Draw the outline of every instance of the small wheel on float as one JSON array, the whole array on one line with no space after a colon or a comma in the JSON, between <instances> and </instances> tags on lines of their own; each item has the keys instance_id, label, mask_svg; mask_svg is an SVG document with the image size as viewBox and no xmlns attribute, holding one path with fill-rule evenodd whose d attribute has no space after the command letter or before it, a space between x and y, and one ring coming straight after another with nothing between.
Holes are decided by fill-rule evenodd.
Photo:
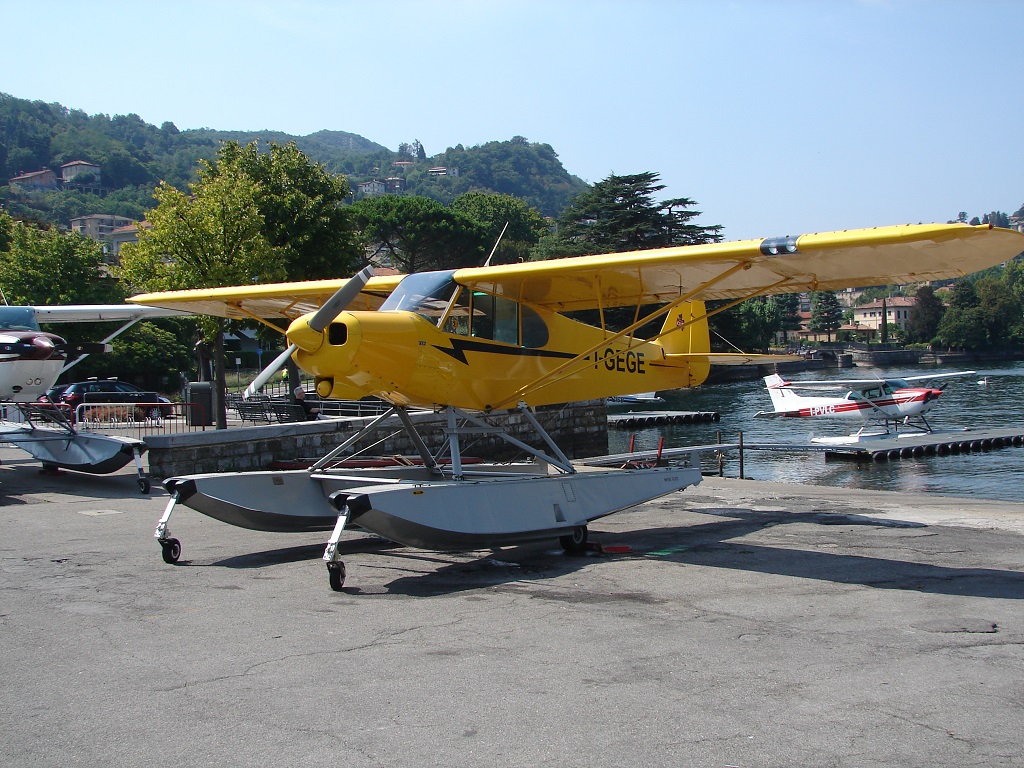
<instances>
[{"instance_id":1,"label":"small wheel on float","mask_svg":"<svg viewBox=\"0 0 1024 768\"><path fill-rule=\"evenodd\" d=\"M151 490L151 484L149 479L144 477L140 477L137 481L141 494L149 494Z\"/></svg>"},{"instance_id":2,"label":"small wheel on float","mask_svg":"<svg viewBox=\"0 0 1024 768\"><path fill-rule=\"evenodd\" d=\"M576 554L581 553L585 551L588 537L588 530L586 526L577 526L570 534L559 537L559 543L566 552Z\"/></svg>"},{"instance_id":3,"label":"small wheel on float","mask_svg":"<svg viewBox=\"0 0 1024 768\"><path fill-rule=\"evenodd\" d=\"M334 592L342 591L346 575L346 568L344 563L339 561L335 563L329 563L327 566L330 587Z\"/></svg>"},{"instance_id":4,"label":"small wheel on float","mask_svg":"<svg viewBox=\"0 0 1024 768\"><path fill-rule=\"evenodd\" d=\"M169 564L174 564L178 562L181 552L181 546L180 541L175 538L171 538L161 542L163 560Z\"/></svg>"}]
</instances>

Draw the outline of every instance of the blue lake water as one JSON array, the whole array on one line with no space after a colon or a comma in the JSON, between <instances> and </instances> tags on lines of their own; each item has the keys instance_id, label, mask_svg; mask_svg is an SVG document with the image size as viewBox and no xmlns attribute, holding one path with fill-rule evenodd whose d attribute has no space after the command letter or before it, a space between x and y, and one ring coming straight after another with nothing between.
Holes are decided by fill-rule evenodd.
<instances>
[{"instance_id":1,"label":"blue lake water","mask_svg":"<svg viewBox=\"0 0 1024 768\"><path fill-rule=\"evenodd\" d=\"M983 453L882 462L826 461L821 453L763 451L749 450L744 453L744 476L754 479L850 488L946 494L1024 502L1024 448L1009 447ZM609 452L626 453L630 434L635 434L637 449L656 448L659 437L665 437L665 448L715 443L719 431L723 442L736 442L742 430L745 443L806 443L808 436L845 435L855 431L861 424L851 420L754 418L756 411L771 410L770 399L761 380L716 384L665 393L666 403L648 406L610 406L611 413L644 410L719 411L721 422L659 426L642 429L609 430ZM951 380L927 419L935 431L969 428L1019 428L1024 435L1024 361L977 369L979 374ZM792 375L792 380L812 380L901 376L962 370L943 366L886 368L859 366L848 369L827 369ZM726 454L725 476L738 476L737 453ZM985 377L988 381L986 387L977 383ZM708 456L704 468L713 469Z\"/></svg>"}]
</instances>

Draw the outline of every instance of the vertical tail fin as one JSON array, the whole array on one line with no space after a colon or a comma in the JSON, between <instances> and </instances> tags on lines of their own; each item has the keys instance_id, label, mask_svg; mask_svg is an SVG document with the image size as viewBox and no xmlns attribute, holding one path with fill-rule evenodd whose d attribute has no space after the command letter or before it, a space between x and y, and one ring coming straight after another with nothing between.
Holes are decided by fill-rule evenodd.
<instances>
[{"instance_id":1,"label":"vertical tail fin","mask_svg":"<svg viewBox=\"0 0 1024 768\"><path fill-rule=\"evenodd\" d=\"M710 370L710 364L706 356L710 351L710 338L704 301L690 301L682 304L666 316L659 339L666 357L674 355L686 355L687 381L679 386L697 386L705 381Z\"/></svg>"},{"instance_id":2,"label":"vertical tail fin","mask_svg":"<svg viewBox=\"0 0 1024 768\"><path fill-rule=\"evenodd\" d=\"M792 410L794 407L793 402L797 396L790 390L785 388L787 381L777 374L773 374L763 378L764 381L776 412L783 412Z\"/></svg>"}]
</instances>

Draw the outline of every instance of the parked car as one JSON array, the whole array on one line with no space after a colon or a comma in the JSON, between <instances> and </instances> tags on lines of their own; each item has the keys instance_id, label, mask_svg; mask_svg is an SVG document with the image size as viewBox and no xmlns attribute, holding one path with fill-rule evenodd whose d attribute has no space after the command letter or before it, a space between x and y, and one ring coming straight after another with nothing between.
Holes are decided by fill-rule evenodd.
<instances>
[{"instance_id":1,"label":"parked car","mask_svg":"<svg viewBox=\"0 0 1024 768\"><path fill-rule=\"evenodd\" d=\"M52 402L65 404L73 412L81 403L108 403L149 405L146 416L158 415L148 411L158 411L160 416L169 417L173 415L174 409L170 401L154 392L144 390L130 383L113 378L105 379L92 378L87 381L55 386L48 391L47 396Z\"/></svg>"}]
</instances>

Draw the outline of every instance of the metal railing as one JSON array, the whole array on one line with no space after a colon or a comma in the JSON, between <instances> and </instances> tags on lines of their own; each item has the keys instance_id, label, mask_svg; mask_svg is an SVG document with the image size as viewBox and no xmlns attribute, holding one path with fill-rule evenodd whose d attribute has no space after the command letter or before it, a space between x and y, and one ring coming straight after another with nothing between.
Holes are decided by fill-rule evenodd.
<instances>
[{"instance_id":1,"label":"metal railing","mask_svg":"<svg viewBox=\"0 0 1024 768\"><path fill-rule=\"evenodd\" d=\"M135 403L83 403L75 408L72 424L78 431L125 435L141 437L148 435L204 431L208 428L205 410L199 404L178 402L174 403L157 402L153 403Z\"/></svg>"}]
</instances>

